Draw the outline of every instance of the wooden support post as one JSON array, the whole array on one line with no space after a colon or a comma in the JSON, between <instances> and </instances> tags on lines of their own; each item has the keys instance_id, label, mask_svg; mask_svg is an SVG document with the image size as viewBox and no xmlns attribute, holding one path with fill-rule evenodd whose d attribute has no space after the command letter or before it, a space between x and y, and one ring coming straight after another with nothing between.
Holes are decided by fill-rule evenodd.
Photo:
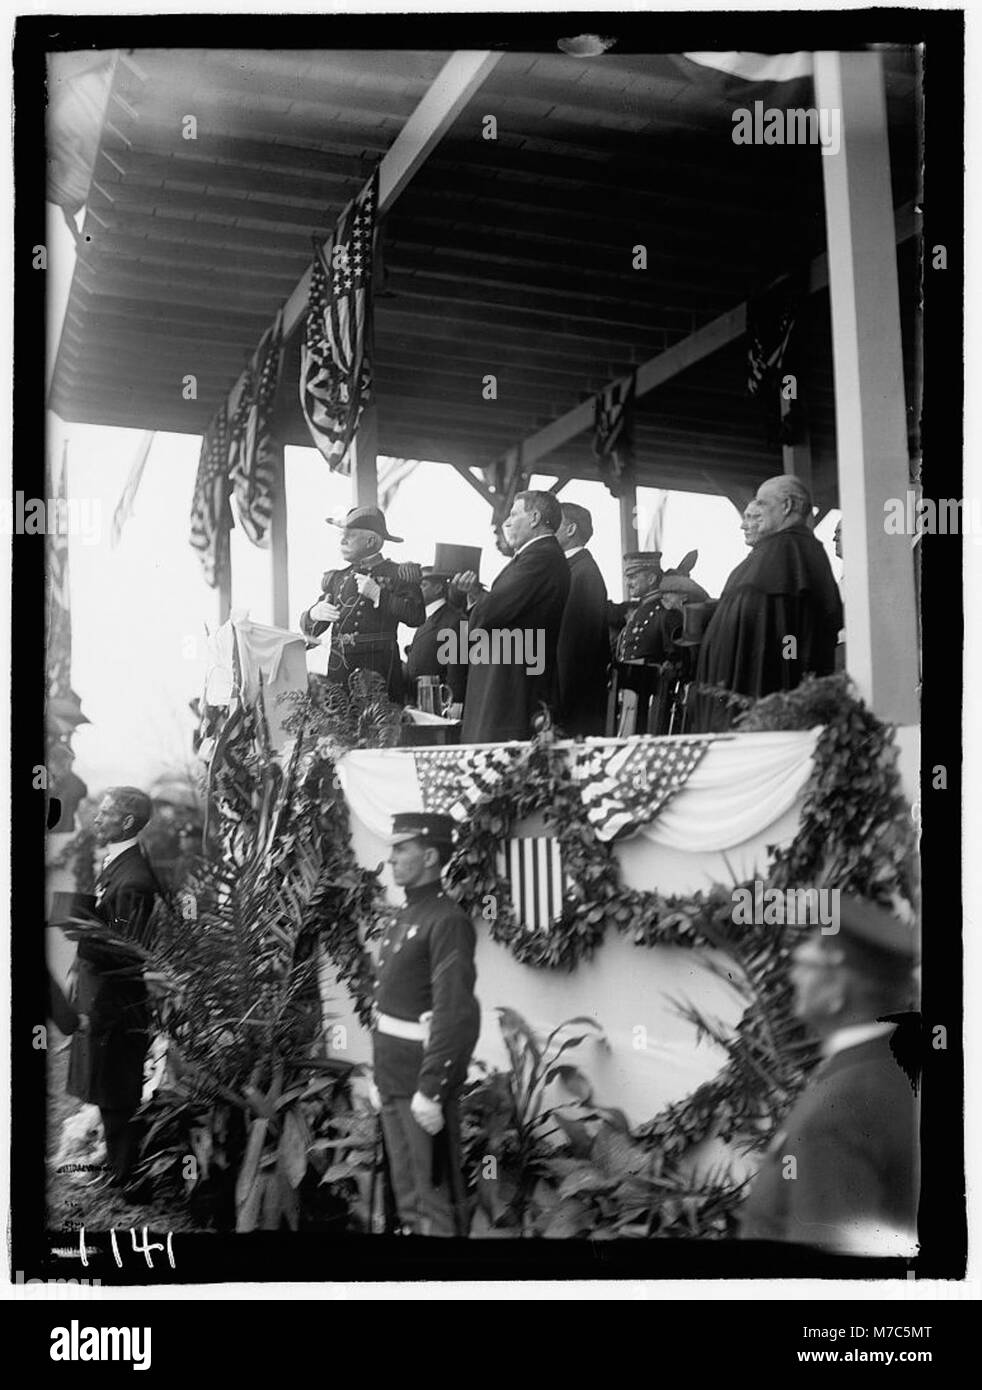
<instances>
[{"instance_id":1,"label":"wooden support post","mask_svg":"<svg viewBox=\"0 0 982 1390\"><path fill-rule=\"evenodd\" d=\"M799 437L789 444L782 444L783 473L796 476L808 489L814 502L813 470L810 431L802 411L800 416ZM786 399L782 389L780 395L780 407L782 423L792 413L792 402Z\"/></svg>"},{"instance_id":2,"label":"wooden support post","mask_svg":"<svg viewBox=\"0 0 982 1390\"><path fill-rule=\"evenodd\" d=\"M635 486L625 486L619 500L621 550L622 557L628 553L637 550L640 546L637 510L637 490Z\"/></svg>"},{"instance_id":3,"label":"wooden support post","mask_svg":"<svg viewBox=\"0 0 982 1390\"><path fill-rule=\"evenodd\" d=\"M885 534L885 505L891 498L904 499L908 485L908 456L896 246L882 62L876 52L816 52L815 57L816 106L837 114L841 136L837 154L821 153L825 198L834 367L839 494L843 517L844 580L848 670L868 704L883 719L901 724L914 724L918 716L918 658L913 556L910 538Z\"/></svg>"},{"instance_id":4,"label":"wooden support post","mask_svg":"<svg viewBox=\"0 0 982 1390\"><path fill-rule=\"evenodd\" d=\"M377 506L378 500L377 460L378 436L378 409L373 403L363 412L359 428L350 452L351 464L352 506Z\"/></svg>"},{"instance_id":5,"label":"wooden support post","mask_svg":"<svg viewBox=\"0 0 982 1390\"><path fill-rule=\"evenodd\" d=\"M228 620L232 605L232 580L230 550L226 544L224 560L219 564L219 582L218 586L219 604L219 624L223 624Z\"/></svg>"},{"instance_id":6,"label":"wooden support post","mask_svg":"<svg viewBox=\"0 0 982 1390\"><path fill-rule=\"evenodd\" d=\"M288 564L287 506L285 487L284 451L277 451L273 481L273 507L269 527L271 578L271 621L275 627L290 628Z\"/></svg>"}]
</instances>

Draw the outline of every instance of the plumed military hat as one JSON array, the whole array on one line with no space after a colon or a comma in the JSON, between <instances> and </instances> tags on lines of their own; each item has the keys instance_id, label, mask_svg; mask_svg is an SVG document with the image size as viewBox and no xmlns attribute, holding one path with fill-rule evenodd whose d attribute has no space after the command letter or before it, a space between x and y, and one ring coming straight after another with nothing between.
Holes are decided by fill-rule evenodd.
<instances>
[{"instance_id":1,"label":"plumed military hat","mask_svg":"<svg viewBox=\"0 0 982 1390\"><path fill-rule=\"evenodd\" d=\"M397 844L414 839L436 844L452 844L455 821L450 815L433 813L412 812L394 814L390 843Z\"/></svg>"},{"instance_id":2,"label":"plumed military hat","mask_svg":"<svg viewBox=\"0 0 982 1390\"><path fill-rule=\"evenodd\" d=\"M384 540L401 543L402 539L388 533L383 511L375 506L364 506L350 509L342 521L332 517L324 518L328 523L341 529L357 529L375 532Z\"/></svg>"}]
</instances>

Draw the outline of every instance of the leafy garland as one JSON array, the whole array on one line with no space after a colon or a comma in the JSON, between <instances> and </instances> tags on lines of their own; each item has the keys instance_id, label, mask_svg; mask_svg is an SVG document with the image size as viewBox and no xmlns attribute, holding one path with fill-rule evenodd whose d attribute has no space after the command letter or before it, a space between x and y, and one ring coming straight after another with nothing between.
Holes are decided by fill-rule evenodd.
<instances>
[{"instance_id":1,"label":"leafy garland","mask_svg":"<svg viewBox=\"0 0 982 1390\"><path fill-rule=\"evenodd\" d=\"M640 946L669 945L718 949L724 963L705 962L739 987L748 1005L735 1031L724 1030L689 1007L680 1010L702 1035L709 1035L728 1057L720 1072L682 1100L668 1106L634 1132L635 1139L670 1163L706 1138L739 1139L755 1148L765 1144L803 1085L814 1060L814 1047L793 1015L788 960L800 930L792 926L733 926L731 884L689 894L666 895L622 887L613 849L596 838L565 764L547 738L540 738L495 792L476 807L445 872L450 890L466 904L492 903L491 935L524 964L571 969L594 953L610 923ZM742 732L822 728L797 833L789 846L772 852L768 884L777 888L814 881L895 904L898 898L912 901L915 831L899 782L893 729L876 718L857 697L847 675L806 679L797 689L749 703L735 726ZM515 821L538 810L556 830L570 882L561 913L550 928L530 931L516 921L507 883L498 872L494 847Z\"/></svg>"},{"instance_id":2,"label":"leafy garland","mask_svg":"<svg viewBox=\"0 0 982 1390\"><path fill-rule=\"evenodd\" d=\"M507 946L522 964L570 970L593 955L610 924L640 945L711 946L752 951L773 938L773 927L732 926L733 885L714 885L709 890L669 895L624 887L612 846L597 839L564 759L547 733L540 736L491 793L475 806L444 874L452 895L472 909L483 906L493 939ZM846 676L807 679L796 690L767 697L751 706L739 721L739 732L823 727L806 791L799 829L790 846L774 854L768 881L773 888L816 881L890 902L897 896L909 899L913 828L899 784L892 729L877 719L854 694ZM560 843L567 881L562 910L549 927L530 930L516 920L508 883L498 870L497 847L515 822L539 811Z\"/></svg>"}]
</instances>

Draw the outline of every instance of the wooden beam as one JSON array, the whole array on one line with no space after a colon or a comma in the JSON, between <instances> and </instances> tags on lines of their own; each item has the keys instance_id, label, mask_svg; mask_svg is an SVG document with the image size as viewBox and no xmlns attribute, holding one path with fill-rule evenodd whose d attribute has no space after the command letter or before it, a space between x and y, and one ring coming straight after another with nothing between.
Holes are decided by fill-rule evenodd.
<instances>
[{"instance_id":1,"label":"wooden beam","mask_svg":"<svg viewBox=\"0 0 982 1390\"><path fill-rule=\"evenodd\" d=\"M744 302L716 318L681 341L642 364L635 373L635 397L641 397L742 336L746 331L748 304ZM581 403L526 439L522 446L523 461L528 465L537 461L593 426L596 401L592 398ZM895 212L895 240L898 245L915 235L916 223L913 204L905 204ZM809 292L814 293L827 286L829 280L827 255L823 253L812 261L809 270ZM789 277L781 275L773 284L778 284Z\"/></svg>"},{"instance_id":2,"label":"wooden beam","mask_svg":"<svg viewBox=\"0 0 982 1390\"><path fill-rule=\"evenodd\" d=\"M452 466L459 475L493 508L495 504L495 497L493 491L483 482L476 478L469 468L457 461L452 461Z\"/></svg>"},{"instance_id":3,"label":"wooden beam","mask_svg":"<svg viewBox=\"0 0 982 1390\"><path fill-rule=\"evenodd\" d=\"M504 54L481 50L473 51L461 50L453 53L423 97L380 164L379 173L379 195L377 213L380 218L389 209ZM312 268L308 267L286 304L284 315L284 333L289 337L306 315Z\"/></svg>"}]
</instances>

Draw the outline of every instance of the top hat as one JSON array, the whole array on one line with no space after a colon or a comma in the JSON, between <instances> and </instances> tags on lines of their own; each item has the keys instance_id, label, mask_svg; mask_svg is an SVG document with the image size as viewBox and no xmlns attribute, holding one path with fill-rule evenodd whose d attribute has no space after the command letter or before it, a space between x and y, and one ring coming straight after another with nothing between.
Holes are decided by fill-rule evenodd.
<instances>
[{"instance_id":1,"label":"top hat","mask_svg":"<svg viewBox=\"0 0 982 1390\"><path fill-rule=\"evenodd\" d=\"M328 523L341 529L360 529L374 532L384 540L400 543L404 539L389 534L382 510L376 506L363 506L350 509L342 521L332 517L324 518Z\"/></svg>"},{"instance_id":2,"label":"top hat","mask_svg":"<svg viewBox=\"0 0 982 1390\"><path fill-rule=\"evenodd\" d=\"M479 575L479 570L482 551L481 547L443 543L435 543L434 562L432 567L424 567L424 574L436 579L451 579L457 574L470 570Z\"/></svg>"},{"instance_id":3,"label":"top hat","mask_svg":"<svg viewBox=\"0 0 982 1390\"><path fill-rule=\"evenodd\" d=\"M450 815L433 813L412 812L394 814L389 842L394 845L418 838L431 843L452 844L455 821Z\"/></svg>"},{"instance_id":4,"label":"top hat","mask_svg":"<svg viewBox=\"0 0 982 1390\"><path fill-rule=\"evenodd\" d=\"M691 647L699 646L703 639L706 628L716 608L716 602L707 598L707 601L693 601L685 603L682 608L683 622L681 631L675 639L676 646Z\"/></svg>"}]
</instances>

